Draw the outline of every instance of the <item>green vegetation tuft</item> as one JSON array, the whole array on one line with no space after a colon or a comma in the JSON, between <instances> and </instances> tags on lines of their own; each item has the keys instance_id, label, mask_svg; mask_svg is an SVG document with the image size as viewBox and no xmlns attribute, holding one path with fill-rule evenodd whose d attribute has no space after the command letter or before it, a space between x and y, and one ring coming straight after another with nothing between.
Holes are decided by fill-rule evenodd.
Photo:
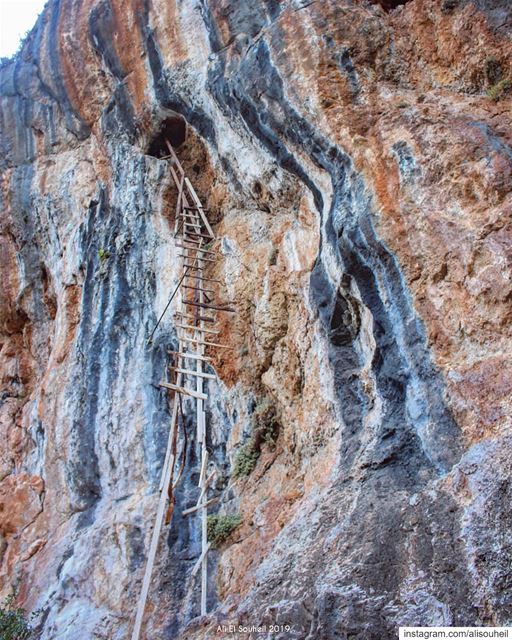
<instances>
[{"instance_id":1,"label":"green vegetation tuft","mask_svg":"<svg viewBox=\"0 0 512 640\"><path fill-rule=\"evenodd\" d=\"M503 73L502 67L498 59L494 56L490 56L485 59L484 64L484 70L485 78L489 86L495 85L502 79Z\"/></svg>"},{"instance_id":2,"label":"green vegetation tuft","mask_svg":"<svg viewBox=\"0 0 512 640\"><path fill-rule=\"evenodd\" d=\"M270 448L274 448L278 435L280 425L275 406L267 396L256 405L253 416L253 427L255 447L258 451L261 447L261 444L267 444Z\"/></svg>"},{"instance_id":3,"label":"green vegetation tuft","mask_svg":"<svg viewBox=\"0 0 512 640\"><path fill-rule=\"evenodd\" d=\"M240 448L235 457L233 465L233 478L239 478L249 476L255 468L263 445L267 445L270 449L274 449L279 432L280 425L275 406L268 397L264 397L256 406L252 418L252 436L248 442Z\"/></svg>"},{"instance_id":4,"label":"green vegetation tuft","mask_svg":"<svg viewBox=\"0 0 512 640\"><path fill-rule=\"evenodd\" d=\"M101 262L103 262L109 258L110 257L110 253L109 251L102 248L101 247L98 251L98 255L100 259Z\"/></svg>"},{"instance_id":5,"label":"green vegetation tuft","mask_svg":"<svg viewBox=\"0 0 512 640\"><path fill-rule=\"evenodd\" d=\"M35 640L36 636L35 631L29 620L32 620L39 615L39 611L33 612L27 620L25 609L14 606L15 593L5 598L0 608L0 640Z\"/></svg>"},{"instance_id":6,"label":"green vegetation tuft","mask_svg":"<svg viewBox=\"0 0 512 640\"><path fill-rule=\"evenodd\" d=\"M214 548L218 548L242 522L240 515L210 515L207 519L207 533L208 541L211 542Z\"/></svg>"},{"instance_id":7,"label":"green vegetation tuft","mask_svg":"<svg viewBox=\"0 0 512 640\"><path fill-rule=\"evenodd\" d=\"M252 437L237 453L234 460L233 471L233 477L238 478L250 475L255 467L260 454L260 453L255 447Z\"/></svg>"},{"instance_id":8,"label":"green vegetation tuft","mask_svg":"<svg viewBox=\"0 0 512 640\"><path fill-rule=\"evenodd\" d=\"M494 85L487 91L487 95L492 101L497 102L504 97L506 93L508 93L512 85L509 79L503 79Z\"/></svg>"}]
</instances>

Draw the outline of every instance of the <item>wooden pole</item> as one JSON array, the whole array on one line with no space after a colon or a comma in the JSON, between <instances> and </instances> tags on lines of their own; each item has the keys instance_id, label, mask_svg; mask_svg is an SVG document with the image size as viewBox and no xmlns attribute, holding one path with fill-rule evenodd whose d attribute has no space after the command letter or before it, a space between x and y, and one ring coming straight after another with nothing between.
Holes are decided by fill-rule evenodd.
<instances>
[{"instance_id":1,"label":"wooden pole","mask_svg":"<svg viewBox=\"0 0 512 640\"><path fill-rule=\"evenodd\" d=\"M177 425L178 407L178 399L176 398L174 403L168 440L168 445L167 449L169 456L166 455L167 461L162 471L162 475L161 488L155 522L153 529L149 551L141 591L138 602L135 621L133 630L131 640L139 640L153 569L167 502L169 486L172 480L172 472L174 459L174 455L172 451L172 446L174 439ZM181 374L178 374L178 380L181 384Z\"/></svg>"}]
</instances>

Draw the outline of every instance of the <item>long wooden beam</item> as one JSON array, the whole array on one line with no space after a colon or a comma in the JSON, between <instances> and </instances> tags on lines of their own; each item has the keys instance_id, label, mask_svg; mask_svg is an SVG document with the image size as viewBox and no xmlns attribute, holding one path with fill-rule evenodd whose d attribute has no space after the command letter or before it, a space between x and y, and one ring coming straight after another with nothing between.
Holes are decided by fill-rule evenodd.
<instances>
[{"instance_id":1,"label":"long wooden beam","mask_svg":"<svg viewBox=\"0 0 512 640\"><path fill-rule=\"evenodd\" d=\"M214 360L210 357L205 356L194 353L182 352L170 351L169 349L168 353L172 355L176 355L182 358L187 358L196 360L197 359L205 361L210 361Z\"/></svg>"},{"instance_id":2,"label":"long wooden beam","mask_svg":"<svg viewBox=\"0 0 512 640\"><path fill-rule=\"evenodd\" d=\"M169 454L167 461L162 471L161 490L158 503L157 512L150 545L141 591L137 605L136 616L133 630L131 640L139 640L153 569L166 507L168 496L168 492L169 486L172 480L172 473L174 457L172 450L177 425L178 407L179 402L175 401L173 406L173 410L169 432L167 449ZM181 374L178 379L181 383Z\"/></svg>"},{"instance_id":3,"label":"long wooden beam","mask_svg":"<svg viewBox=\"0 0 512 640\"><path fill-rule=\"evenodd\" d=\"M189 342L207 346L211 346L219 348L232 349L233 349L233 347L216 343L206 341L199 339L191 338L183 336L180 336L180 340L182 340L186 342Z\"/></svg>"},{"instance_id":4,"label":"long wooden beam","mask_svg":"<svg viewBox=\"0 0 512 640\"><path fill-rule=\"evenodd\" d=\"M178 329L179 328L194 330L199 330L205 333L211 334L213 335L217 335L221 332L220 331L198 327L198 326L189 325L176 323L175 325Z\"/></svg>"},{"instance_id":5,"label":"long wooden beam","mask_svg":"<svg viewBox=\"0 0 512 640\"><path fill-rule=\"evenodd\" d=\"M179 367L175 367L171 366L171 369L179 373L181 373L187 375L198 376L204 378L215 380L217 379L217 376L213 374L209 374L204 372L198 372L193 370L185 369Z\"/></svg>"},{"instance_id":6,"label":"long wooden beam","mask_svg":"<svg viewBox=\"0 0 512 640\"><path fill-rule=\"evenodd\" d=\"M183 300L183 304L204 308L235 313L236 313L236 310L232 308L226 306L222 306L214 305L207 303L202 303L189 300Z\"/></svg>"},{"instance_id":7,"label":"long wooden beam","mask_svg":"<svg viewBox=\"0 0 512 640\"><path fill-rule=\"evenodd\" d=\"M183 511L182 510L182 515L185 516L195 512L216 502L220 499L219 496L217 496L210 499L205 502L190 508Z\"/></svg>"},{"instance_id":8,"label":"long wooden beam","mask_svg":"<svg viewBox=\"0 0 512 640\"><path fill-rule=\"evenodd\" d=\"M159 386L172 390L185 395L188 395L197 399L204 400L208 398L207 394L202 393L195 391L189 389L181 386L165 382L166 381L160 381Z\"/></svg>"}]
</instances>

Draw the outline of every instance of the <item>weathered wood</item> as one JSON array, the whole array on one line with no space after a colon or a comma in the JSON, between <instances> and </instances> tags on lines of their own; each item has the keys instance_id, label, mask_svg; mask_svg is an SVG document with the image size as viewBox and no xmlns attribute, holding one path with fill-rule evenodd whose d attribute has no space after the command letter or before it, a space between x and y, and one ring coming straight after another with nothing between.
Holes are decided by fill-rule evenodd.
<instances>
[{"instance_id":1,"label":"weathered wood","mask_svg":"<svg viewBox=\"0 0 512 640\"><path fill-rule=\"evenodd\" d=\"M194 255L196 256L191 256L182 254L178 254L178 257L190 260L191 259L193 259L199 262L204 261L204 262L215 263L218 261L215 259L204 256ZM200 248L199 250L195 249L189 249L192 251L196 251L200 252Z\"/></svg>"},{"instance_id":2,"label":"weathered wood","mask_svg":"<svg viewBox=\"0 0 512 640\"><path fill-rule=\"evenodd\" d=\"M202 266L200 267L184 263L183 266L189 270L198 271L202 272L204 269L204 267Z\"/></svg>"},{"instance_id":3,"label":"weathered wood","mask_svg":"<svg viewBox=\"0 0 512 640\"><path fill-rule=\"evenodd\" d=\"M180 336L179 338L184 341L198 344L206 346L212 346L218 348L233 349L233 347L226 345L219 344L202 340L193 338L191 338L184 336Z\"/></svg>"},{"instance_id":4,"label":"weathered wood","mask_svg":"<svg viewBox=\"0 0 512 640\"><path fill-rule=\"evenodd\" d=\"M178 197L176 206L175 223L175 236L177 232L179 227L178 222L179 218L178 218L182 201L183 188L184 180L184 176L182 175L179 186L178 193Z\"/></svg>"},{"instance_id":5,"label":"weathered wood","mask_svg":"<svg viewBox=\"0 0 512 640\"><path fill-rule=\"evenodd\" d=\"M186 510L182 511L182 515L185 516L195 512L204 507L206 507L218 501L219 500L219 496L217 496L210 499L204 503L197 505Z\"/></svg>"},{"instance_id":6,"label":"weathered wood","mask_svg":"<svg viewBox=\"0 0 512 640\"><path fill-rule=\"evenodd\" d=\"M176 323L175 326L181 328L193 330L199 330L205 333L216 335L217 335L221 332L219 331L191 325L185 325Z\"/></svg>"},{"instance_id":7,"label":"weathered wood","mask_svg":"<svg viewBox=\"0 0 512 640\"><path fill-rule=\"evenodd\" d=\"M176 392L196 398L196 399L205 400L208 398L207 394L197 392L178 385L171 384L164 381L160 381L159 386L172 390Z\"/></svg>"},{"instance_id":8,"label":"weathered wood","mask_svg":"<svg viewBox=\"0 0 512 640\"><path fill-rule=\"evenodd\" d=\"M199 372L192 370L171 366L171 369L179 373L185 374L187 375L198 376L204 378L215 380L217 379L217 375L210 374L203 372Z\"/></svg>"},{"instance_id":9,"label":"weathered wood","mask_svg":"<svg viewBox=\"0 0 512 640\"><path fill-rule=\"evenodd\" d=\"M196 232L185 232L185 233L203 238L204 238L211 241L217 240L218 239L214 236L210 236L202 233Z\"/></svg>"},{"instance_id":10,"label":"weathered wood","mask_svg":"<svg viewBox=\"0 0 512 640\"><path fill-rule=\"evenodd\" d=\"M166 506L168 495L168 489L172 479L172 473L173 465L170 461L173 459L172 446L175 431L177 424L178 406L178 402L174 402L171 424L168 440L168 447L169 455L167 462L162 471L161 489L155 521L151 538L151 541L140 595L138 601L135 620L131 640L139 640L152 574Z\"/></svg>"},{"instance_id":11,"label":"weathered wood","mask_svg":"<svg viewBox=\"0 0 512 640\"><path fill-rule=\"evenodd\" d=\"M198 316L181 312L177 312L176 315L178 315L183 318L186 318L198 321L199 320L207 322L212 324L216 322L216 320L214 317L204 316L198 315Z\"/></svg>"},{"instance_id":12,"label":"weathered wood","mask_svg":"<svg viewBox=\"0 0 512 640\"><path fill-rule=\"evenodd\" d=\"M200 291L207 294L210 293L215 295L216 291L212 289L197 287L189 285L182 285L183 288L198 291Z\"/></svg>"},{"instance_id":13,"label":"weathered wood","mask_svg":"<svg viewBox=\"0 0 512 640\"><path fill-rule=\"evenodd\" d=\"M180 243L176 243L176 246L181 248L190 250L203 253L209 254L217 256L221 255L223 255L218 252L205 249L201 247L184 245Z\"/></svg>"},{"instance_id":14,"label":"weathered wood","mask_svg":"<svg viewBox=\"0 0 512 640\"><path fill-rule=\"evenodd\" d=\"M206 547L207 548L202 549L202 551L201 555L198 559L192 570L191 575L195 576L202 564L211 546L211 543L208 543Z\"/></svg>"},{"instance_id":15,"label":"weathered wood","mask_svg":"<svg viewBox=\"0 0 512 640\"><path fill-rule=\"evenodd\" d=\"M224 311L236 313L235 309L225 306L220 306L214 305L207 303L202 303L196 302L189 300L183 300L183 304L204 308L206 308L220 311Z\"/></svg>"},{"instance_id":16,"label":"weathered wood","mask_svg":"<svg viewBox=\"0 0 512 640\"><path fill-rule=\"evenodd\" d=\"M171 355L175 355L179 356L183 358L187 358L197 360L197 359L210 362L213 360L211 357L204 356L199 354L195 354L186 352L179 352L168 350L167 354Z\"/></svg>"},{"instance_id":17,"label":"weathered wood","mask_svg":"<svg viewBox=\"0 0 512 640\"><path fill-rule=\"evenodd\" d=\"M186 242L192 244L200 245L205 246L209 246L213 243L207 242L206 243L203 239L197 240L191 239L187 239Z\"/></svg>"},{"instance_id":18,"label":"weathered wood","mask_svg":"<svg viewBox=\"0 0 512 640\"><path fill-rule=\"evenodd\" d=\"M198 213L199 213L208 232L213 238L215 235L205 215L204 210L200 201L189 179L185 176L185 183L191 196L197 207Z\"/></svg>"},{"instance_id":19,"label":"weathered wood","mask_svg":"<svg viewBox=\"0 0 512 640\"><path fill-rule=\"evenodd\" d=\"M207 450L202 450L201 466L199 479L198 484L199 487L202 487L204 480L204 478L206 471L208 460L208 454Z\"/></svg>"},{"instance_id":20,"label":"weathered wood","mask_svg":"<svg viewBox=\"0 0 512 640\"><path fill-rule=\"evenodd\" d=\"M202 222L201 216L198 214L187 213L187 207L183 206L180 211L180 215L185 218L189 218L195 220L199 224L203 223Z\"/></svg>"},{"instance_id":21,"label":"weathered wood","mask_svg":"<svg viewBox=\"0 0 512 640\"><path fill-rule=\"evenodd\" d=\"M213 282L219 284L223 284L220 280L206 276L202 275L195 275L189 274L191 275L186 275L187 278L190 278L196 280L201 280Z\"/></svg>"},{"instance_id":22,"label":"weathered wood","mask_svg":"<svg viewBox=\"0 0 512 640\"><path fill-rule=\"evenodd\" d=\"M215 468L212 472L206 479L202 485L201 491L198 499L196 503L196 508L200 508L203 498L204 494L205 494L210 483L215 476L216 472Z\"/></svg>"}]
</instances>

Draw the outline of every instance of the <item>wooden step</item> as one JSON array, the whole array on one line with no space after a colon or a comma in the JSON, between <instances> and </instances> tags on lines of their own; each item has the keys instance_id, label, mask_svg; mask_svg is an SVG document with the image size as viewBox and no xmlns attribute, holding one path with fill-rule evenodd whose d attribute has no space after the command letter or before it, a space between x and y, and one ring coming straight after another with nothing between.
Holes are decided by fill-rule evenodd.
<instances>
[{"instance_id":1,"label":"wooden step","mask_svg":"<svg viewBox=\"0 0 512 640\"><path fill-rule=\"evenodd\" d=\"M197 392L180 386L165 382L166 381L160 381L159 386L172 390L179 393L193 397L197 399L207 400L208 398L207 394Z\"/></svg>"},{"instance_id":2,"label":"wooden step","mask_svg":"<svg viewBox=\"0 0 512 640\"><path fill-rule=\"evenodd\" d=\"M171 366L170 368L174 371L178 373L204 378L215 380L217 379L217 376L215 375L202 372L198 372L193 370L185 369L177 367Z\"/></svg>"},{"instance_id":3,"label":"wooden step","mask_svg":"<svg viewBox=\"0 0 512 640\"><path fill-rule=\"evenodd\" d=\"M222 255L219 252L208 250L201 247L184 245L180 243L176 243L176 246L181 248L198 252L203 253L209 254L217 256Z\"/></svg>"},{"instance_id":4,"label":"wooden step","mask_svg":"<svg viewBox=\"0 0 512 640\"><path fill-rule=\"evenodd\" d=\"M203 316L199 315L197 316L178 311L176 314L183 318L186 318L196 320L204 321L210 323L215 323L216 321L215 317Z\"/></svg>"},{"instance_id":5,"label":"wooden step","mask_svg":"<svg viewBox=\"0 0 512 640\"><path fill-rule=\"evenodd\" d=\"M205 333L212 334L216 335L220 333L219 331L215 330L208 329L196 326L190 325L179 324L175 324L176 327L193 330L197 330L201 331Z\"/></svg>"},{"instance_id":6,"label":"wooden step","mask_svg":"<svg viewBox=\"0 0 512 640\"><path fill-rule=\"evenodd\" d=\"M201 276L197 275L186 275L187 278L191 278L195 280L201 280L213 282L218 284L222 284L222 281L218 280L219 279L212 278L202 275Z\"/></svg>"},{"instance_id":7,"label":"wooden step","mask_svg":"<svg viewBox=\"0 0 512 640\"><path fill-rule=\"evenodd\" d=\"M183 284L181 288L194 290L206 293L212 293L212 294L216 293L215 290L209 289L205 289L189 285L185 285Z\"/></svg>"},{"instance_id":8,"label":"wooden step","mask_svg":"<svg viewBox=\"0 0 512 640\"><path fill-rule=\"evenodd\" d=\"M199 339L191 338L182 336L178 336L181 341L187 342L194 343L206 346L212 346L218 348L230 349L232 351L233 347L216 343L206 341Z\"/></svg>"},{"instance_id":9,"label":"wooden step","mask_svg":"<svg viewBox=\"0 0 512 640\"><path fill-rule=\"evenodd\" d=\"M211 357L203 356L199 354L197 354L186 352L178 352L170 350L166 351L170 355L174 355L178 356L182 358L186 358L211 362L213 360Z\"/></svg>"},{"instance_id":10,"label":"wooden step","mask_svg":"<svg viewBox=\"0 0 512 640\"><path fill-rule=\"evenodd\" d=\"M190 233L190 235L191 235L207 239L207 240L212 241L216 240L218 239L214 236L212 236L196 232L185 232L184 233L185 236L185 233Z\"/></svg>"},{"instance_id":11,"label":"wooden step","mask_svg":"<svg viewBox=\"0 0 512 640\"><path fill-rule=\"evenodd\" d=\"M188 515L197 511L203 507L206 507L216 502L220 499L220 496L216 496L201 504L182 511L182 515L184 516Z\"/></svg>"},{"instance_id":12,"label":"wooden step","mask_svg":"<svg viewBox=\"0 0 512 640\"><path fill-rule=\"evenodd\" d=\"M189 300L184 300L181 302L185 305L187 305L215 310L220 311L224 311L229 312L236 313L235 309L225 306L211 305L213 304L196 302Z\"/></svg>"},{"instance_id":13,"label":"wooden step","mask_svg":"<svg viewBox=\"0 0 512 640\"><path fill-rule=\"evenodd\" d=\"M181 254L178 254L178 257L189 260L191 259L199 261L203 261L211 263L216 263L217 261L216 259L208 258L210 257L201 256L197 255L193 256Z\"/></svg>"}]
</instances>

